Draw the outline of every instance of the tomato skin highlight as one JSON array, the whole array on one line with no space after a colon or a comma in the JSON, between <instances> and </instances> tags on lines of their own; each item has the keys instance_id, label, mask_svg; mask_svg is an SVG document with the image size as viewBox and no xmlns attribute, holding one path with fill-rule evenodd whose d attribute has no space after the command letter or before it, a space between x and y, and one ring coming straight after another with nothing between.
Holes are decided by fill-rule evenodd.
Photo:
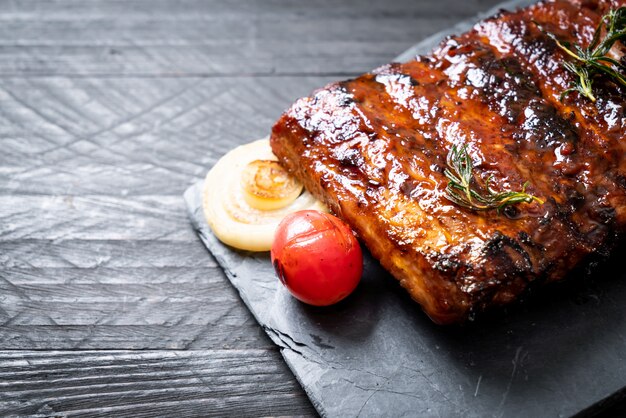
<instances>
[{"instance_id":1,"label":"tomato skin highlight","mask_svg":"<svg viewBox=\"0 0 626 418\"><path fill-rule=\"evenodd\" d=\"M287 215L278 226L271 250L272 263L280 280L294 297L305 303L316 306L326 306L334 304L345 298L356 288L362 275L363 261L361 248L352 231L345 223L332 215L312 210L304 210Z\"/></svg>"}]
</instances>

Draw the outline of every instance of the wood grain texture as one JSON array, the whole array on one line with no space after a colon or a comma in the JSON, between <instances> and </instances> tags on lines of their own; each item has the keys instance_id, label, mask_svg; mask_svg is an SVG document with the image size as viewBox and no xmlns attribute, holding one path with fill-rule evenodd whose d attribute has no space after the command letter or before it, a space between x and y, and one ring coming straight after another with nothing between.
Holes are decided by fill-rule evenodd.
<instances>
[{"instance_id":1,"label":"wood grain texture","mask_svg":"<svg viewBox=\"0 0 626 418\"><path fill-rule=\"evenodd\" d=\"M293 100L331 81L330 77L212 78L208 79L196 78L154 79L136 78L75 79L64 77L0 80L0 135L3 151L0 155L0 195L80 195L93 194L125 197L135 195L172 195L182 202L180 195L193 181L203 176L211 165L228 150L227 144L249 141L267 135L273 122Z\"/></svg>"},{"instance_id":2,"label":"wood grain texture","mask_svg":"<svg viewBox=\"0 0 626 418\"><path fill-rule=\"evenodd\" d=\"M77 349L81 348L118 349L192 349L210 347L267 348L271 345L214 262L196 240L181 243L168 241L89 241L85 240L45 241L34 239L2 243L0 282L0 349L18 349L26 346L32 349ZM178 247L178 256L172 253L172 247Z\"/></svg>"},{"instance_id":3,"label":"wood grain texture","mask_svg":"<svg viewBox=\"0 0 626 418\"><path fill-rule=\"evenodd\" d=\"M3 220L0 230L0 241L24 239L48 239L55 240L70 239L127 240L138 239L182 241L195 239L193 229L183 226L186 219L180 198L172 196L161 196L117 197L97 195L76 196L72 195L40 196L27 196L15 195L0 197L0 216Z\"/></svg>"},{"instance_id":4,"label":"wood grain texture","mask_svg":"<svg viewBox=\"0 0 626 418\"><path fill-rule=\"evenodd\" d=\"M314 410L273 346L188 225L181 193L232 146L266 135L275 119L293 100L330 81L363 72L384 63L421 38L495 4L497 0L388 1L278 0L249 1L229 0L45 0L1 1L0 9L0 351L0 415L41 416L207 416L314 415Z\"/></svg>"},{"instance_id":5,"label":"wood grain texture","mask_svg":"<svg viewBox=\"0 0 626 418\"><path fill-rule=\"evenodd\" d=\"M95 271L99 268L117 269L134 268L161 268L165 269L188 268L198 268L207 269L217 267L216 263L203 246L196 240L185 242L173 242L161 240L106 241L96 239L90 240L63 240L57 241L51 240L22 239L11 241L4 241L0 244L2 249L0 253L0 269L25 269L70 268L79 269L83 272ZM169 251L174 245L178 248L176 252ZM57 277L50 277L46 280L58 281ZM48 276L42 275L41 280ZM152 280L148 277L143 278L147 280Z\"/></svg>"},{"instance_id":6,"label":"wood grain texture","mask_svg":"<svg viewBox=\"0 0 626 418\"><path fill-rule=\"evenodd\" d=\"M183 416L223 416L225 410L232 416L273 416L287 411L291 414L313 414L304 394L293 379L276 350L239 350L184 351L116 351L30 352L0 351L0 415L19 416L92 416L145 417L170 415Z\"/></svg>"},{"instance_id":7,"label":"wood grain texture","mask_svg":"<svg viewBox=\"0 0 626 418\"><path fill-rule=\"evenodd\" d=\"M28 2L29 6L11 2L4 4L0 30L0 74L28 76L57 74L72 75L100 75L121 74L178 76L182 75L285 74L353 73L362 72L387 62L416 41L497 2L493 0L394 1L373 5L364 0L353 0L339 3L328 0L317 0L300 4L287 0L257 1L158 1L137 0L129 2L80 2L76 1Z\"/></svg>"}]
</instances>

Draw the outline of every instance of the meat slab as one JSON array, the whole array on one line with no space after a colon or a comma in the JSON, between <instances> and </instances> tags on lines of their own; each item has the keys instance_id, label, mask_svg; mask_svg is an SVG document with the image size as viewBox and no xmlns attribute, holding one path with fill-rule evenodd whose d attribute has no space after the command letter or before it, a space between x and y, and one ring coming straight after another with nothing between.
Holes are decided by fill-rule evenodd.
<instances>
[{"instance_id":1,"label":"meat slab","mask_svg":"<svg viewBox=\"0 0 626 418\"><path fill-rule=\"evenodd\" d=\"M626 90L601 77L594 82L595 103L575 92L560 100L560 95L574 78L561 64L569 59L537 25L561 39L588 46L602 15L611 9L626 5L626 1L560 1L556 0L511 12L506 11L479 23L470 32L446 39L432 54L402 64L392 63L356 78L331 84L294 103L272 127L271 146L283 165L353 228L367 248L438 324L460 323L491 307L509 304L537 285L560 280L595 254L608 254L616 246L626 227ZM545 203L522 203L501 211L478 212L458 206L446 198L446 158L452 146L466 144L477 178L493 177L491 183L495 190L520 190L528 180L527 192L541 198ZM617 45L611 52L618 60L623 54L623 45Z\"/></svg>"}]
</instances>

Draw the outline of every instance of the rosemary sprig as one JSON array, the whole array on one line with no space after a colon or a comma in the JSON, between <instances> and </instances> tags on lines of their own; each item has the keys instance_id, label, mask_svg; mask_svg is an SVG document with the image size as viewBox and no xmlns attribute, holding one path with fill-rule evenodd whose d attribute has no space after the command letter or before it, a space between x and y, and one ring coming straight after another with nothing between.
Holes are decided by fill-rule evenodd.
<instances>
[{"instance_id":1,"label":"rosemary sprig","mask_svg":"<svg viewBox=\"0 0 626 418\"><path fill-rule=\"evenodd\" d=\"M611 10L603 16L596 28L593 39L587 48L583 48L579 45L564 41L560 41L555 35L544 30L538 23L534 22L542 32L556 42L557 46L575 60L562 63L565 68L575 75L576 79L569 88L561 92L561 100L570 93L577 91L593 102L597 101L592 89L594 79L599 76L604 75L609 77L616 83L626 87L626 65L606 55L616 42L626 40L626 7ZM600 37L604 31L604 37Z\"/></svg>"},{"instance_id":2,"label":"rosemary sprig","mask_svg":"<svg viewBox=\"0 0 626 418\"><path fill-rule=\"evenodd\" d=\"M483 211L496 209L498 212L507 206L522 203L530 203L534 201L543 204L542 200L525 192L528 182L524 183L521 191L507 191L497 192L491 188L490 184L493 176L489 177L483 189L479 188L473 174L473 162L467 150L467 145L465 144L460 147L453 145L447 156L447 167L444 172L449 181L446 190L446 196L449 200L458 205L476 211Z\"/></svg>"}]
</instances>

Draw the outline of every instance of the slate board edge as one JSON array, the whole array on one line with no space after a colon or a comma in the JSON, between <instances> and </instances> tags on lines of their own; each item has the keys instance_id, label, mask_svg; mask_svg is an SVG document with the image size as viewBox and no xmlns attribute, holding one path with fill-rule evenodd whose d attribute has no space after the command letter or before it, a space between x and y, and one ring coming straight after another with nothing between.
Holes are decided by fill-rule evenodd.
<instances>
[{"instance_id":1,"label":"slate board edge","mask_svg":"<svg viewBox=\"0 0 626 418\"><path fill-rule=\"evenodd\" d=\"M411 60L417 55L427 54L434 48L444 39L448 36L465 32L471 29L475 23L495 15L504 9L511 10L518 8L525 7L538 2L537 0L510 0L501 3L485 11L478 14L472 18L462 21L451 27L429 36L397 56L393 61L404 62Z\"/></svg>"},{"instance_id":2,"label":"slate board edge","mask_svg":"<svg viewBox=\"0 0 626 418\"><path fill-rule=\"evenodd\" d=\"M202 226L198 224L197 219L204 219L204 215L196 216L195 210L202 207L202 201L198 202L198 198L202 196L203 190L204 180L200 180L188 188L184 193L184 198L186 205L189 218L194 229L207 249L215 259L254 318L268 336L279 348L281 355L299 384L303 389L317 412L322 416L326 416L325 410L322 404L315 397L308 386L304 384L299 375L295 370L294 366L288 352L298 353L294 349L280 337L280 332L263 323L256 310L252 308L251 302L243 286L236 286L234 277L231 269L227 268L228 263L219 253L211 250L215 244L219 244L214 236L207 236L203 231Z\"/></svg>"},{"instance_id":3,"label":"slate board edge","mask_svg":"<svg viewBox=\"0 0 626 418\"><path fill-rule=\"evenodd\" d=\"M232 284L236 278L230 269L226 268L227 262L221 255L216 252L210 251L213 245L212 241L217 238L205 235L201 227L196 221L198 219L194 212L194 208L202 208L202 203L194 201L202 194L204 180L201 180L186 190L184 194L184 199L186 203L188 214L195 231L199 236L205 247L209 250L220 266L220 267ZM255 310L251 308L251 304L247 294L241 286L233 286L238 293L240 297L257 322L261 326L272 341L282 349L289 348L277 335L277 332L263 324ZM204 218L203 213L199 218Z\"/></svg>"},{"instance_id":4,"label":"slate board edge","mask_svg":"<svg viewBox=\"0 0 626 418\"><path fill-rule=\"evenodd\" d=\"M448 36L461 33L470 30L475 23L494 15L505 9L510 10L530 5L539 2L535 0L510 0L499 4L484 12L478 14L472 18L462 21L452 27L436 33L424 39L397 56L393 61L400 62L405 62L412 59L418 55L427 54ZM309 398L317 412L322 416L328 416L322 403L316 399L295 371L289 352L298 355L297 351L282 339L278 331L262 323L257 313L252 307L251 303L243 287L234 285L235 278L230 270L224 266L228 265L224 258L210 251L243 301L246 306L271 340L279 347L282 357ZM192 203L202 193L203 179L187 189L184 194L189 217L196 231L209 251L216 237L209 237L204 234L194 215L194 208L197 204ZM602 399L575 414L575 417L592 416L626 398L626 387Z\"/></svg>"}]
</instances>

